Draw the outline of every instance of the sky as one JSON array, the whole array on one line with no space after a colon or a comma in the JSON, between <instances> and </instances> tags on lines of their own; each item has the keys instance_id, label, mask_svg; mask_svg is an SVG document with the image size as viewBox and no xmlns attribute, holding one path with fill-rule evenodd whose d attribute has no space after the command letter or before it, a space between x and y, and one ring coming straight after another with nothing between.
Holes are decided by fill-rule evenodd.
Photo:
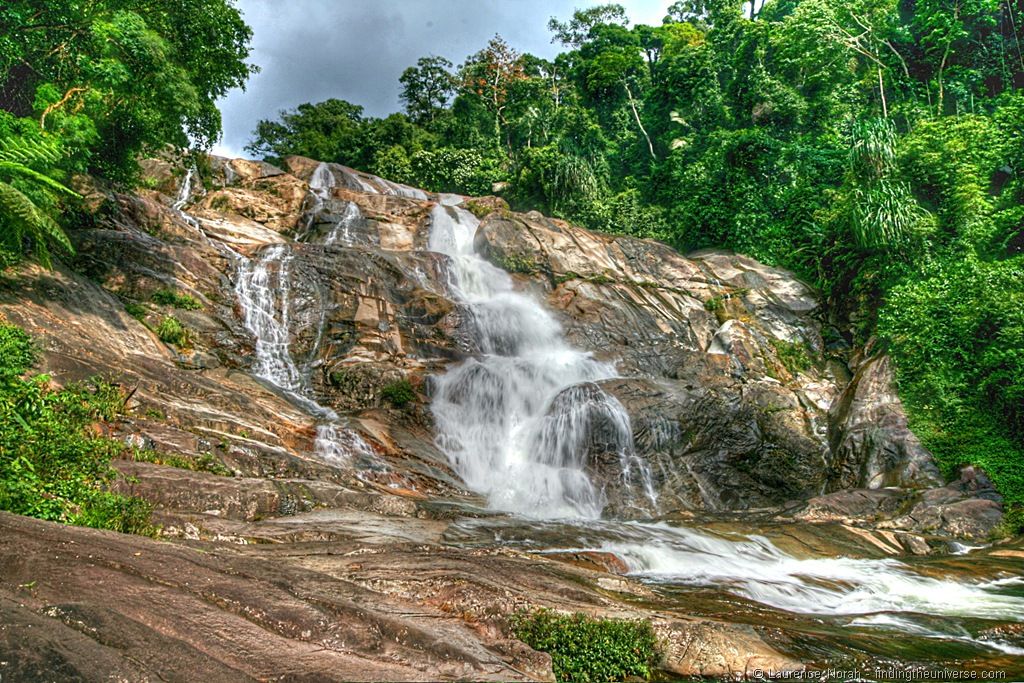
<instances>
[{"instance_id":1,"label":"sky","mask_svg":"<svg viewBox=\"0 0 1024 683\"><path fill-rule=\"evenodd\" d=\"M220 103L223 119L224 136L213 152L226 156L245 156L243 149L259 119L275 119L280 111L307 102L317 102L334 97L362 105L369 116L382 116L401 110L398 80L403 70L425 55L440 55L457 64L480 49L498 32L517 50L551 58L560 50L553 44L546 24L552 15L566 20L575 9L601 4L608 0L289 0L236 0L247 22L254 30L251 61L262 69L247 82L246 90L231 91ZM619 0L635 23L659 24L672 0Z\"/></svg>"}]
</instances>

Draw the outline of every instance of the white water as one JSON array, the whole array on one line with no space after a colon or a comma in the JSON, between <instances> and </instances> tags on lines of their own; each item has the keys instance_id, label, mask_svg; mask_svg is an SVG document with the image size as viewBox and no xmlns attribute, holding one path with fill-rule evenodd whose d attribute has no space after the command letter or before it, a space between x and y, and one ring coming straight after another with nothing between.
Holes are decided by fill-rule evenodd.
<instances>
[{"instance_id":1,"label":"white water","mask_svg":"<svg viewBox=\"0 0 1024 683\"><path fill-rule=\"evenodd\" d=\"M344 463L354 454L371 455L373 451L358 434L343 427L339 416L331 409L318 403L310 397L307 379L290 354L290 323L289 318L293 253L289 244L275 244L265 248L257 258L251 259L238 255L237 264L236 295L243 312L243 323L256 339L253 374L281 389L293 402L318 419L315 449L318 456L327 462Z\"/></svg>"},{"instance_id":2,"label":"white water","mask_svg":"<svg viewBox=\"0 0 1024 683\"><path fill-rule=\"evenodd\" d=\"M451 257L448 285L454 298L466 306L474 321L476 341L483 355L462 362L437 379L432 407L438 430L438 444L469 487L487 496L491 507L533 518L598 517L607 502L604 493L587 476L585 458L594 439L617 453L627 485L632 474L647 483L647 471L635 456L629 417L620 403L593 383L616 376L615 368L567 345L558 322L537 300L514 290L511 277L476 254L472 246L479 222L471 213L456 206L437 205L433 210L429 249Z\"/></svg>"},{"instance_id":3,"label":"white water","mask_svg":"<svg viewBox=\"0 0 1024 683\"><path fill-rule=\"evenodd\" d=\"M718 587L768 605L792 612L829 615L858 615L891 612L914 612L943 616L971 616L983 618L1024 621L1024 598L1001 594L999 589L1019 579L974 584L922 576L903 563L893 559L816 558L800 559L787 554L763 536L724 538L690 529L658 524L625 523L617 530L621 539L602 544L600 550L613 553L625 561L633 574L648 579L682 585Z\"/></svg>"},{"instance_id":4,"label":"white water","mask_svg":"<svg viewBox=\"0 0 1024 683\"><path fill-rule=\"evenodd\" d=\"M355 203L349 202L346 207L345 211L326 237L324 241L325 245L339 244L350 245L355 241L351 231L362 218L362 213L359 208Z\"/></svg>"}]
</instances>

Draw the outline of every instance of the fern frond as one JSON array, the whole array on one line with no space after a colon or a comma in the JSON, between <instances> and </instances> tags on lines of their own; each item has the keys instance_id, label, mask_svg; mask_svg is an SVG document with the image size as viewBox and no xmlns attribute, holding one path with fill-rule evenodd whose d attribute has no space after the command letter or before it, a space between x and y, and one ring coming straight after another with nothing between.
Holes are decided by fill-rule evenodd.
<instances>
[{"instance_id":1,"label":"fern frond","mask_svg":"<svg viewBox=\"0 0 1024 683\"><path fill-rule=\"evenodd\" d=\"M0 229L3 242L19 247L22 239L26 236L32 238L39 261L49 268L50 262L48 248L50 244L56 244L70 254L75 252L67 235L51 217L37 207L31 199L9 183L0 182Z\"/></svg>"},{"instance_id":2,"label":"fern frond","mask_svg":"<svg viewBox=\"0 0 1024 683\"><path fill-rule=\"evenodd\" d=\"M50 189L60 193L75 197L80 197L77 193L59 182L22 164L13 162L0 161L0 174L7 174L11 176L18 175L22 176L44 185Z\"/></svg>"},{"instance_id":3,"label":"fern frond","mask_svg":"<svg viewBox=\"0 0 1024 683\"><path fill-rule=\"evenodd\" d=\"M58 146L55 142L44 140L28 140L18 137L9 137L0 140L0 161L16 163L27 165L36 164L55 164L60 160L61 154Z\"/></svg>"}]
</instances>

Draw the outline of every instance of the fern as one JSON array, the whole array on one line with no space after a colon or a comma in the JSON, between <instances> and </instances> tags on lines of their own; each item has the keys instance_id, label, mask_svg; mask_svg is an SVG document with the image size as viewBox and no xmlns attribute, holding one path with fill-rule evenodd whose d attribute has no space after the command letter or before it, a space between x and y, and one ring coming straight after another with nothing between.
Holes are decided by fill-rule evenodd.
<instances>
[{"instance_id":1,"label":"fern","mask_svg":"<svg viewBox=\"0 0 1024 683\"><path fill-rule=\"evenodd\" d=\"M56 246L68 253L73 253L73 248L67 235L50 214L13 183L17 182L23 187L29 187L44 196L62 195L78 197L73 191L32 166L53 167L60 159L59 148L52 142L44 140L27 140L23 138L0 139L0 244L12 253L19 253L26 239L31 240L37 258L44 266L51 267L50 246Z\"/></svg>"}]
</instances>

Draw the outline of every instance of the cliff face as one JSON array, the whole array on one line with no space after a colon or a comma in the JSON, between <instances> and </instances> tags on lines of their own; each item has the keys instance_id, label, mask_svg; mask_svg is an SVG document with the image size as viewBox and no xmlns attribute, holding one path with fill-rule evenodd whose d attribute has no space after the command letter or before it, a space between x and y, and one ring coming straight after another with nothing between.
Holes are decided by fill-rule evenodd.
<instances>
[{"instance_id":1,"label":"cliff face","mask_svg":"<svg viewBox=\"0 0 1024 683\"><path fill-rule=\"evenodd\" d=\"M231 654L221 629L119 622L152 614L149 596L132 592L120 612L60 610L60 628L107 628L113 620L145 650L153 628L182 647L181 663L201 649L218 678L335 672L337 678L546 677L549 661L505 636L489 616L538 605L650 618L606 596L608 590L647 595L639 584L511 551L454 549L446 545L464 533L448 526L458 514L485 515L486 500L469 489L439 445L431 404L440 374L483 351L471 308L453 292L451 258L428 248L437 209L457 205L479 217L474 249L555 314L570 344L617 368L587 389L622 404L631 433L630 458L646 468L644 492L623 475L622 440L604 413L589 415L575 455L603 497L605 517L689 516L748 511L785 521L874 524L878 532L822 531L863 553L925 553L946 537L983 538L1000 521L1000 503L983 476L972 472L945 489L931 458L909 432L885 355L851 356L834 330L823 333L816 294L790 274L735 254L708 251L684 256L657 242L594 233L535 213L513 214L500 199L436 196L338 166L292 157L283 169L249 161L212 158L202 180L165 161L147 161L147 189L129 195L91 191L95 223L74 233L78 254L72 268L23 269L0 292L0 313L35 335L57 383L105 374L131 389L132 417L115 428L132 445L189 458L220 461L235 475L228 477L125 461L122 488L154 501L166 536L221 549L222 559L189 569L189 552L136 540L168 564L221 587L202 594L182 582L164 585L177 609L225 611L286 642L347 642L351 634L323 631L325 622L345 614L385 641L401 632L384 657L378 643L357 639L334 654L309 649L289 671L274 664L264 636L252 635L246 655ZM750 629L685 618L673 607L659 622L679 674L734 675L754 663L793 666ZM96 580L157 582L155 564L112 565L132 542L0 517L17 543L7 548L6 583L57 571L73 559L13 561L17 552L36 554L46 542L104 548ZM32 595L32 622L46 606L68 599L68 587L45 580ZM61 648L55 662L124 655L91 649ZM169 317L180 322L187 336L165 344L154 331ZM274 588L256 601L236 579L246 573ZM615 572L616 558L572 556L572 563ZM225 550L226 544L287 544L271 552ZM156 293L191 295L200 306L178 308ZM36 641L14 638L7 647L35 651ZM0 594L0 609L16 611Z\"/></svg>"}]
</instances>

